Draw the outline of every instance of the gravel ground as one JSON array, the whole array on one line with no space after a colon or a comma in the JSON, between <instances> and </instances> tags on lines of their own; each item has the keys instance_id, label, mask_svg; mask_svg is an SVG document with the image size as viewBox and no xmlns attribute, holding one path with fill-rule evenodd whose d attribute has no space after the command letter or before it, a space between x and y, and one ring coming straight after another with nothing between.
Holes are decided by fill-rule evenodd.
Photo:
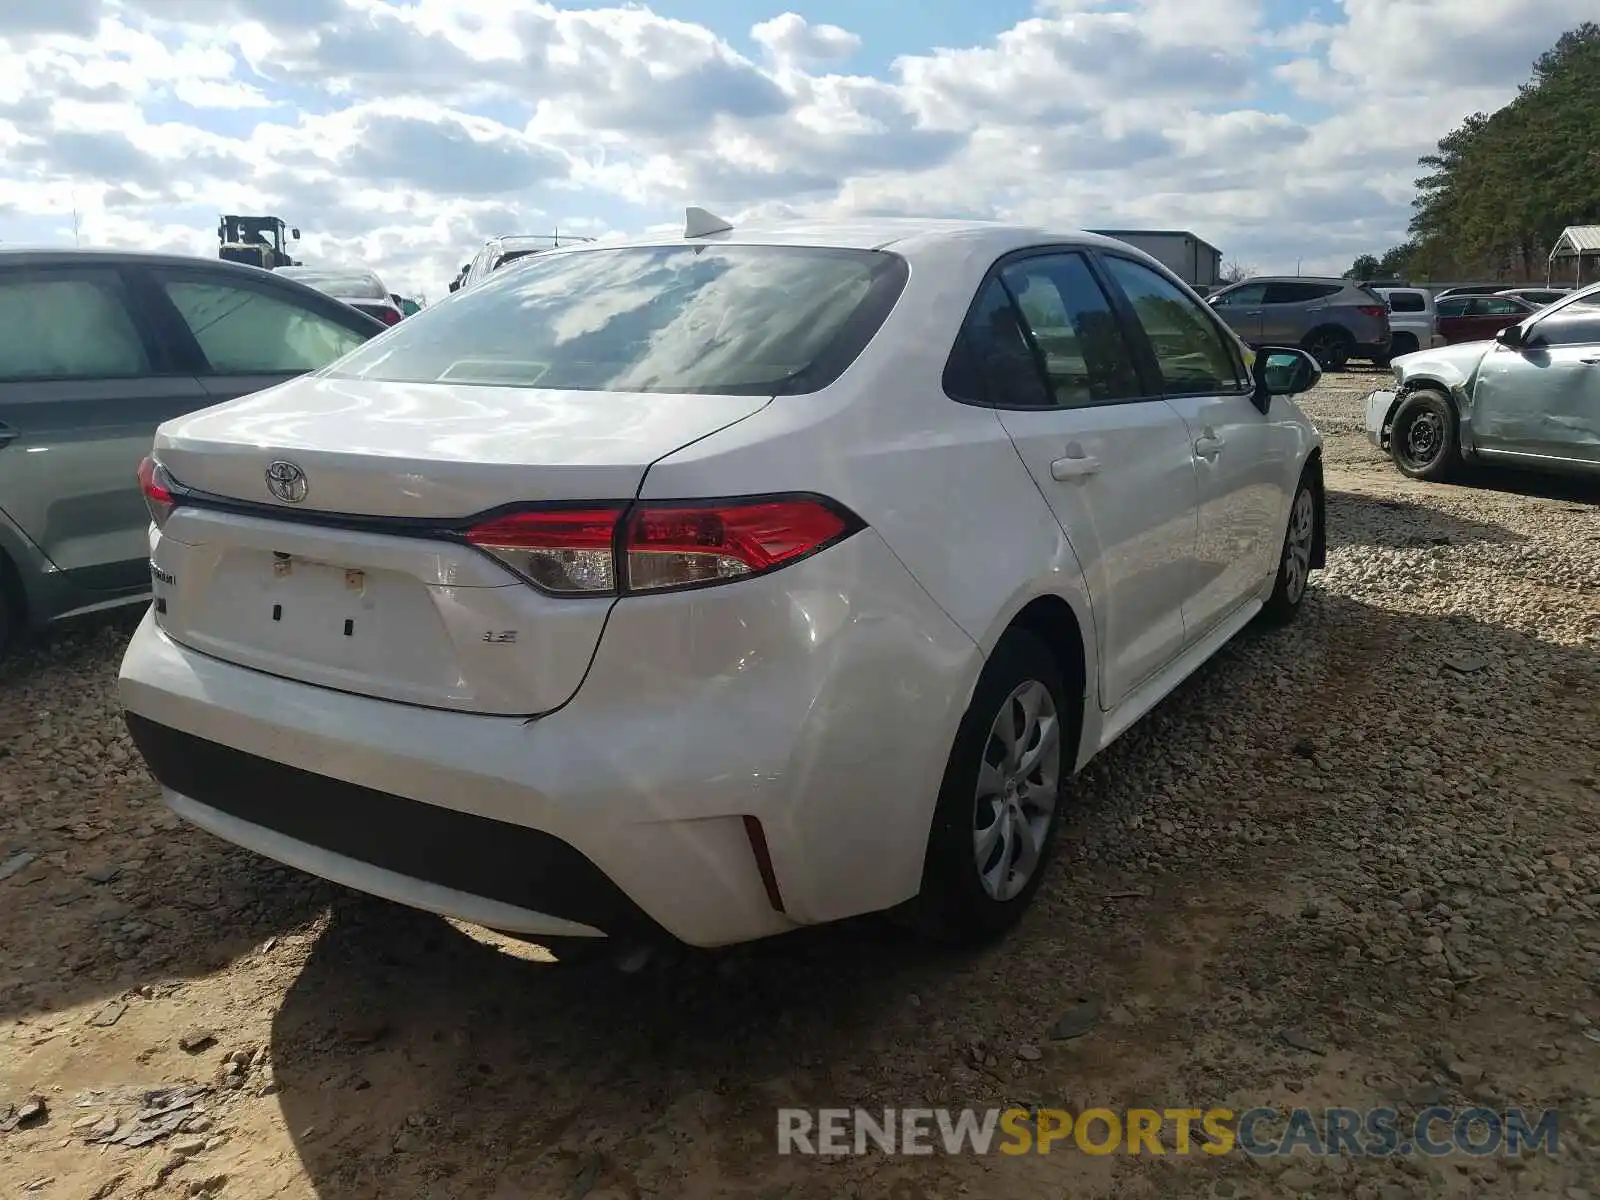
<instances>
[{"instance_id":1,"label":"gravel ground","mask_svg":"<svg viewBox=\"0 0 1600 1200\"><path fill-rule=\"evenodd\" d=\"M1359 398L1379 377L1358 371L1328 380L1305 404L1329 438L1330 561L1293 628L1242 637L1085 773L1064 848L1023 927L1002 946L973 957L933 956L867 920L623 977L604 967L535 962L439 920L343 892L225 846L168 818L123 733L112 686L129 620L64 634L0 667L0 1195L108 1199L141 1196L355 1198L967 1197L1494 1196L1600 1197L1600 525L1597 489L1504 477L1448 487L1409 484L1359 438ZM1562 1109L1556 1157L1258 1161L1242 1156L884 1156L824 1160L775 1154L775 1106L989 1105L1211 1107L1392 1104L1407 1112L1439 1103ZM1093 1028L1072 1040L1052 1040L1050 1027L1069 1010Z\"/></svg>"}]
</instances>

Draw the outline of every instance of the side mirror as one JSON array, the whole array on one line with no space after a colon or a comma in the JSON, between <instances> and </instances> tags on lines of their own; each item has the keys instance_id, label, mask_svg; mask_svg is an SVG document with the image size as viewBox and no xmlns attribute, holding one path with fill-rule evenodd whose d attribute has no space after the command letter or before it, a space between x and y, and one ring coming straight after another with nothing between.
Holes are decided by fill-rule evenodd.
<instances>
[{"instance_id":1,"label":"side mirror","mask_svg":"<svg viewBox=\"0 0 1600 1200\"><path fill-rule=\"evenodd\" d=\"M1257 402L1264 412L1273 396L1292 396L1306 392L1317 384L1322 374L1321 366L1314 357L1298 347L1263 347L1258 351L1254 365Z\"/></svg>"},{"instance_id":2,"label":"side mirror","mask_svg":"<svg viewBox=\"0 0 1600 1200\"><path fill-rule=\"evenodd\" d=\"M1508 348L1516 349L1524 346L1526 341L1523 328L1520 324L1506 326L1495 334L1495 341L1499 344Z\"/></svg>"},{"instance_id":3,"label":"side mirror","mask_svg":"<svg viewBox=\"0 0 1600 1200\"><path fill-rule=\"evenodd\" d=\"M291 231L291 235L294 240L300 240L301 236L301 231L297 228L293 228Z\"/></svg>"},{"instance_id":4,"label":"side mirror","mask_svg":"<svg viewBox=\"0 0 1600 1200\"><path fill-rule=\"evenodd\" d=\"M449 291L453 293L459 290L462 282L458 279L451 281L449 285Z\"/></svg>"}]
</instances>

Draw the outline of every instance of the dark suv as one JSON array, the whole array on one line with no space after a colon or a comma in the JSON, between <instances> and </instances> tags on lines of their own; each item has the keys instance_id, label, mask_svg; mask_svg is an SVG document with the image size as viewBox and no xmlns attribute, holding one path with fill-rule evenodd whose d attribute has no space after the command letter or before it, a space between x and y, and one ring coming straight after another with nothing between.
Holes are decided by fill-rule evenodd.
<instances>
[{"instance_id":1,"label":"dark suv","mask_svg":"<svg viewBox=\"0 0 1600 1200\"><path fill-rule=\"evenodd\" d=\"M1342 279L1301 277L1262 277L1243 281L1212 294L1207 300L1244 341L1252 345L1299 345L1315 357L1326 371L1341 371L1351 358L1368 359L1382 367L1389 361L1391 333L1387 309L1382 297L1366 285Z\"/></svg>"},{"instance_id":2,"label":"dark suv","mask_svg":"<svg viewBox=\"0 0 1600 1200\"><path fill-rule=\"evenodd\" d=\"M303 284L263 269L218 260L116 251L0 249L0 653L16 628L38 627L79 613L145 602L150 594L149 516L136 474L159 424L167 419L269 387L330 363L387 328L380 322Z\"/></svg>"}]
</instances>

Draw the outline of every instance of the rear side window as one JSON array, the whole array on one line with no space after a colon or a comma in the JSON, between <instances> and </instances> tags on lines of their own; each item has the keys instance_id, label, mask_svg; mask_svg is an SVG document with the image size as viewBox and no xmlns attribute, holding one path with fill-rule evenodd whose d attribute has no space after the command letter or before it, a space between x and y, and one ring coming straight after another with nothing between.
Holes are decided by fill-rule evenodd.
<instances>
[{"instance_id":1,"label":"rear side window","mask_svg":"<svg viewBox=\"0 0 1600 1200\"><path fill-rule=\"evenodd\" d=\"M903 288L909 270L900 256L871 250L736 245L666 246L543 253L512 271L495 272L448 304L426 309L338 365L336 376L388 381L457 383L594 391L763 395L803 393L825 386L851 363L874 335Z\"/></svg>"},{"instance_id":2,"label":"rear side window","mask_svg":"<svg viewBox=\"0 0 1600 1200\"><path fill-rule=\"evenodd\" d=\"M1108 255L1103 257L1109 273L1127 297L1157 359L1167 395L1193 395L1246 390L1242 361L1208 312L1169 281L1143 265L1121 257Z\"/></svg>"},{"instance_id":3,"label":"rear side window","mask_svg":"<svg viewBox=\"0 0 1600 1200\"><path fill-rule=\"evenodd\" d=\"M17 272L0 275L0 380L129 378L150 374L149 355L125 302L120 278L114 271L77 269L66 272Z\"/></svg>"},{"instance_id":4,"label":"rear side window","mask_svg":"<svg viewBox=\"0 0 1600 1200\"><path fill-rule=\"evenodd\" d=\"M1080 254L1059 254L1025 259L1004 268L1001 278L1015 300L1040 358L1057 407L1080 407L1139 397L1143 392L1131 352L1109 301Z\"/></svg>"},{"instance_id":5,"label":"rear side window","mask_svg":"<svg viewBox=\"0 0 1600 1200\"><path fill-rule=\"evenodd\" d=\"M1467 311L1469 315L1495 316L1522 315L1528 311L1527 307L1512 298L1506 297L1487 296L1474 298L1470 301Z\"/></svg>"},{"instance_id":6,"label":"rear side window","mask_svg":"<svg viewBox=\"0 0 1600 1200\"><path fill-rule=\"evenodd\" d=\"M322 368L360 345L370 336L284 298L230 283L177 278L155 271L162 287L187 325L214 374L276 374L299 373Z\"/></svg>"},{"instance_id":7,"label":"rear side window","mask_svg":"<svg viewBox=\"0 0 1600 1200\"><path fill-rule=\"evenodd\" d=\"M961 331L944 376L944 388L949 397L966 402L1012 408L1051 408L1055 405L1008 289L997 279L990 279L982 288Z\"/></svg>"},{"instance_id":8,"label":"rear side window","mask_svg":"<svg viewBox=\"0 0 1600 1200\"><path fill-rule=\"evenodd\" d=\"M1437 315L1441 317L1459 317L1465 315L1469 301L1467 297L1452 297L1439 302L1436 307Z\"/></svg>"},{"instance_id":9,"label":"rear side window","mask_svg":"<svg viewBox=\"0 0 1600 1200\"><path fill-rule=\"evenodd\" d=\"M1388 306L1394 313L1420 313L1426 311L1426 305L1422 293L1409 291L1391 291L1387 297Z\"/></svg>"}]
</instances>

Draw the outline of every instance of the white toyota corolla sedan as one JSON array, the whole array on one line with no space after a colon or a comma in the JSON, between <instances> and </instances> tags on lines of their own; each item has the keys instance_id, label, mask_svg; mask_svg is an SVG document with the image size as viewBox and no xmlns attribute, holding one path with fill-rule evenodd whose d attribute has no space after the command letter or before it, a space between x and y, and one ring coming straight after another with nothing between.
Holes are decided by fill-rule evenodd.
<instances>
[{"instance_id":1,"label":"white toyota corolla sedan","mask_svg":"<svg viewBox=\"0 0 1600 1200\"><path fill-rule=\"evenodd\" d=\"M153 603L124 656L119 689L131 734L175 812L225 840L355 888L510 934L723 945L891 908L938 936L979 941L1005 931L1039 887L1067 779L1256 617L1292 617L1324 555L1321 437L1290 397L1316 382L1316 363L1297 349L1249 352L1194 293L1145 253L1107 238L971 222L874 220L738 228L693 209L683 234L550 251L428 308L315 374L164 423L139 474L152 515Z\"/></svg>"}]
</instances>

